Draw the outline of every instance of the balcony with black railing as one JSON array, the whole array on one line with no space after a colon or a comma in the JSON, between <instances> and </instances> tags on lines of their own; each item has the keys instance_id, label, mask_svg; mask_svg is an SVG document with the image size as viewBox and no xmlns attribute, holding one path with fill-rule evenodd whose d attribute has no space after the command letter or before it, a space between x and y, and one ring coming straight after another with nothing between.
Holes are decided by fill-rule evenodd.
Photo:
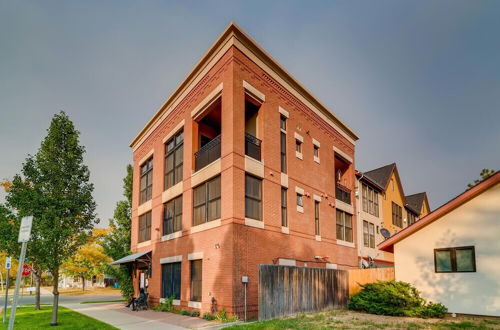
<instances>
[{"instance_id":1,"label":"balcony with black railing","mask_svg":"<svg viewBox=\"0 0 500 330\"><path fill-rule=\"evenodd\" d=\"M218 136L211 140L199 149L195 154L195 172L203 168L221 157L221 135L219 134Z\"/></svg>"},{"instance_id":2,"label":"balcony with black railing","mask_svg":"<svg viewBox=\"0 0 500 330\"><path fill-rule=\"evenodd\" d=\"M261 161L261 147L262 141L254 136L248 133L245 133L245 155L246 155L255 159L259 161Z\"/></svg>"},{"instance_id":3,"label":"balcony with black railing","mask_svg":"<svg viewBox=\"0 0 500 330\"><path fill-rule=\"evenodd\" d=\"M341 201L350 205L351 203L351 190L348 188L344 186L339 183L336 183L335 196L337 200Z\"/></svg>"}]
</instances>

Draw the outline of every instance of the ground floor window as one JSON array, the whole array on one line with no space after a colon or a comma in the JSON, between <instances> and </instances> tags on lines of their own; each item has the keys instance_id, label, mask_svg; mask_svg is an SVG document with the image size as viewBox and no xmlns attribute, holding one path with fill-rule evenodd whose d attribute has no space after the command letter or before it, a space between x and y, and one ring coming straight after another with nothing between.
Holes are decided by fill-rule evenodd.
<instances>
[{"instance_id":1,"label":"ground floor window","mask_svg":"<svg viewBox=\"0 0 500 330\"><path fill-rule=\"evenodd\" d=\"M180 299L181 275L181 262L172 263L162 264L162 289L161 298L167 298L174 297L174 299Z\"/></svg>"},{"instance_id":2,"label":"ground floor window","mask_svg":"<svg viewBox=\"0 0 500 330\"><path fill-rule=\"evenodd\" d=\"M201 259L199 260L194 260L190 261L191 279L191 293L190 300L192 301L201 302L202 298L202 261Z\"/></svg>"},{"instance_id":3,"label":"ground floor window","mask_svg":"<svg viewBox=\"0 0 500 330\"><path fill-rule=\"evenodd\" d=\"M352 215L343 211L339 210L336 210L336 235L337 239L349 242L353 242L352 218Z\"/></svg>"},{"instance_id":4,"label":"ground floor window","mask_svg":"<svg viewBox=\"0 0 500 330\"><path fill-rule=\"evenodd\" d=\"M468 246L466 247L443 248L434 250L435 272L438 273L467 272L476 272L475 250L474 246Z\"/></svg>"}]
</instances>

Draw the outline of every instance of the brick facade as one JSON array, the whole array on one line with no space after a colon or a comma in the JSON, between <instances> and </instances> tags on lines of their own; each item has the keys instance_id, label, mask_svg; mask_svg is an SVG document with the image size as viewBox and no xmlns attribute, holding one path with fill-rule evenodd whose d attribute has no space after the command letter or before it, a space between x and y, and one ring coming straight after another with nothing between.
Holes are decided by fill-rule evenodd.
<instances>
[{"instance_id":1,"label":"brick facade","mask_svg":"<svg viewBox=\"0 0 500 330\"><path fill-rule=\"evenodd\" d=\"M334 147L341 152L340 157L351 159L342 175L342 184L354 191L354 138L349 139L291 91L289 87L272 76L263 66L247 56L244 45L233 44L225 50L218 59L198 77L196 83L166 111L161 111L154 123L133 142L134 173L132 219L132 252L152 250L151 276L148 280L148 293L153 304L161 299L161 259L176 256L181 259L181 283L180 306L185 309L198 308L198 304L190 304L190 258L202 258L202 286L201 313L209 312L215 299L218 309L225 308L228 312L242 315L244 302L244 286L241 281L242 276L248 276L247 308L249 317L256 316L258 309L258 265L278 263L280 258L294 260L297 266L318 267L335 267L342 268L357 267L357 251L356 206L353 201L347 208L353 215L352 227L353 243L339 242L336 237L336 208L344 203L335 200L335 187L337 176ZM193 157L198 145L198 127L191 114L221 85L221 158L203 169L195 171ZM218 173L221 177L220 220L193 227L193 189L203 175L208 178ZM165 138L182 126L184 133L182 183L169 191L164 191L165 155ZM262 98L257 118L258 137L262 142L260 163L245 155L245 100L256 94ZM249 172L262 177L262 221L255 227L256 221L245 220L245 175ZM180 194L183 196L182 236L167 240L163 235L164 202ZM140 164L153 156L153 177L152 200L139 206L140 176ZM287 154L287 176L282 175L280 168L280 107L288 112L286 136ZM139 214L152 211L151 240L138 243ZM287 207L288 229L281 227L281 188L288 179ZM296 187L304 190L303 213L298 212L296 204ZM316 236L315 229L314 198L319 201L320 234ZM295 154L295 132L303 138L301 160ZM320 142L319 162L313 160L313 139ZM134 282L137 291L140 277L136 271ZM233 25L228 29L240 29Z\"/></svg>"}]
</instances>

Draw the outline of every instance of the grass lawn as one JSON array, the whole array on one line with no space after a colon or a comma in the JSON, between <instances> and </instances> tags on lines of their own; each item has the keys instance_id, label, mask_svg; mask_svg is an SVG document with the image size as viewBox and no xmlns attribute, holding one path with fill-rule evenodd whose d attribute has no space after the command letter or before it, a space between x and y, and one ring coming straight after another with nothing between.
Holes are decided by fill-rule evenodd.
<instances>
[{"instance_id":1,"label":"grass lawn","mask_svg":"<svg viewBox=\"0 0 500 330\"><path fill-rule=\"evenodd\" d=\"M106 288L98 287L87 287L84 292L81 288L59 288L59 291L60 295L79 295L86 294L84 295L101 294L119 294L121 293L120 289L116 289L112 287L104 287ZM52 292L52 288L50 287L46 287L44 288L50 292Z\"/></svg>"},{"instance_id":2,"label":"grass lawn","mask_svg":"<svg viewBox=\"0 0 500 330\"><path fill-rule=\"evenodd\" d=\"M114 300L95 300L83 301L79 303L82 304L86 304L103 303L108 303L121 302L125 302L125 300L123 299L118 299Z\"/></svg>"},{"instance_id":3,"label":"grass lawn","mask_svg":"<svg viewBox=\"0 0 500 330\"><path fill-rule=\"evenodd\" d=\"M264 329L268 330L281 329L368 329L429 329L433 330L448 329L500 329L500 319L472 317L463 317L439 319L424 319L400 317L395 317L374 315L342 310L317 313L300 314L300 315L293 317L233 326L225 329L241 330L250 329Z\"/></svg>"},{"instance_id":4,"label":"grass lawn","mask_svg":"<svg viewBox=\"0 0 500 330\"><path fill-rule=\"evenodd\" d=\"M42 306L41 310L35 311L33 306L26 307L18 307L16 311L16 317L14 327L14 329L84 329L88 330L95 329L117 329L117 328L92 318L63 307L59 306L58 321L59 325L55 327L50 326L52 311L51 306ZM8 321L4 324L0 323L0 330L7 329ZM10 307L6 314L10 316Z\"/></svg>"}]
</instances>

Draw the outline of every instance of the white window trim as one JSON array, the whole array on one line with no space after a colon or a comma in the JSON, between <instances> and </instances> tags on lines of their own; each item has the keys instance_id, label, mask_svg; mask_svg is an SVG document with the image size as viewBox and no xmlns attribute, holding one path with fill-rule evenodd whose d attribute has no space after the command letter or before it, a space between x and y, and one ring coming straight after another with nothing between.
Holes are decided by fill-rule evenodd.
<instances>
[{"instance_id":1,"label":"white window trim","mask_svg":"<svg viewBox=\"0 0 500 330\"><path fill-rule=\"evenodd\" d=\"M338 239L337 238L336 242L338 245L347 246L345 247L355 248L355 244L354 242L350 242Z\"/></svg>"},{"instance_id":2,"label":"white window trim","mask_svg":"<svg viewBox=\"0 0 500 330\"><path fill-rule=\"evenodd\" d=\"M160 264L165 264L169 263L182 262L182 255L178 255L176 256L172 256L168 257L160 258Z\"/></svg>"},{"instance_id":3,"label":"white window trim","mask_svg":"<svg viewBox=\"0 0 500 330\"><path fill-rule=\"evenodd\" d=\"M151 245L151 240L146 240L148 241L145 241L138 243L136 247L139 248L141 248Z\"/></svg>"},{"instance_id":4,"label":"white window trim","mask_svg":"<svg viewBox=\"0 0 500 330\"><path fill-rule=\"evenodd\" d=\"M264 229L264 221L248 218L245 217L245 225L250 227L261 228L259 229Z\"/></svg>"},{"instance_id":5,"label":"white window trim","mask_svg":"<svg viewBox=\"0 0 500 330\"><path fill-rule=\"evenodd\" d=\"M292 259L280 258L278 259L278 263L279 265L288 266L296 266L296 260Z\"/></svg>"},{"instance_id":6,"label":"white window trim","mask_svg":"<svg viewBox=\"0 0 500 330\"><path fill-rule=\"evenodd\" d=\"M164 137L162 141L164 145L168 140L169 140L183 128L185 124L185 120L183 119L172 129L171 129L169 133Z\"/></svg>"},{"instance_id":7,"label":"white window trim","mask_svg":"<svg viewBox=\"0 0 500 330\"><path fill-rule=\"evenodd\" d=\"M265 94L261 92L256 88L249 83L247 81L243 80L243 86L245 90L250 96L255 98L262 103L266 102L265 101Z\"/></svg>"},{"instance_id":8,"label":"white window trim","mask_svg":"<svg viewBox=\"0 0 500 330\"><path fill-rule=\"evenodd\" d=\"M289 231L289 227L287 227L281 226L281 232L285 234L289 234L290 233Z\"/></svg>"},{"instance_id":9,"label":"white window trim","mask_svg":"<svg viewBox=\"0 0 500 330\"><path fill-rule=\"evenodd\" d=\"M175 232L170 234L164 235L161 237L161 241L163 242L166 241L171 240L182 237L182 230Z\"/></svg>"},{"instance_id":10,"label":"white window trim","mask_svg":"<svg viewBox=\"0 0 500 330\"><path fill-rule=\"evenodd\" d=\"M138 165L141 166L148 160L149 160L150 157L154 155L154 148L151 150L144 156L139 160Z\"/></svg>"},{"instance_id":11,"label":"white window trim","mask_svg":"<svg viewBox=\"0 0 500 330\"><path fill-rule=\"evenodd\" d=\"M294 138L302 143L304 143L304 140L302 136L296 132L294 132Z\"/></svg>"},{"instance_id":12,"label":"white window trim","mask_svg":"<svg viewBox=\"0 0 500 330\"><path fill-rule=\"evenodd\" d=\"M353 163L353 159L344 152L338 148L334 146L333 147L334 152L338 154L343 158L348 161L352 164Z\"/></svg>"},{"instance_id":13,"label":"white window trim","mask_svg":"<svg viewBox=\"0 0 500 330\"><path fill-rule=\"evenodd\" d=\"M280 106L278 107L279 109L279 113L285 117L285 118L289 119L289 112Z\"/></svg>"},{"instance_id":14,"label":"white window trim","mask_svg":"<svg viewBox=\"0 0 500 330\"><path fill-rule=\"evenodd\" d=\"M188 260L190 261L194 260L198 260L203 259L204 255L204 253L202 250L201 252L197 252L189 253L188 256Z\"/></svg>"},{"instance_id":15,"label":"white window trim","mask_svg":"<svg viewBox=\"0 0 500 330\"><path fill-rule=\"evenodd\" d=\"M215 220L214 220L207 222L191 227L190 232L190 234L192 234L203 231L215 228L221 226L221 219L217 219Z\"/></svg>"},{"instance_id":16,"label":"white window trim","mask_svg":"<svg viewBox=\"0 0 500 330\"><path fill-rule=\"evenodd\" d=\"M193 308L201 309L202 308L202 304L201 302L189 301L188 303L188 307Z\"/></svg>"}]
</instances>

